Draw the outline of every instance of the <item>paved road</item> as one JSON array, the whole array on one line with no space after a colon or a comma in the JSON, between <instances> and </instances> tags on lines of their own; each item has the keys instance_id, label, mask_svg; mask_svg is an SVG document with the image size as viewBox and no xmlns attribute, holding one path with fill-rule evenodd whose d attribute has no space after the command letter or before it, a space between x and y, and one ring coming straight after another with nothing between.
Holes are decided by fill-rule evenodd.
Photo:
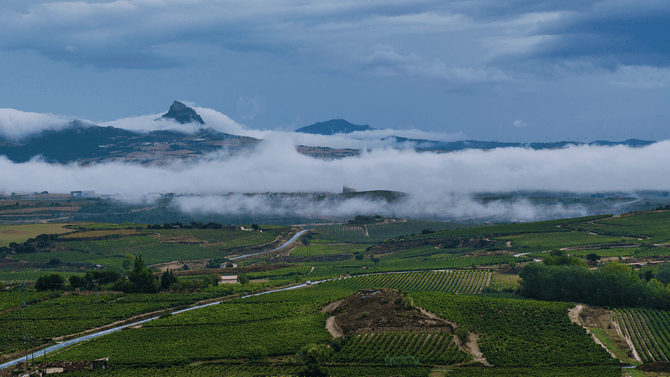
<instances>
[{"instance_id":1,"label":"paved road","mask_svg":"<svg viewBox=\"0 0 670 377\"><path fill-rule=\"evenodd\" d=\"M36 359L57 350L85 341L119 331L128 327L136 326L160 317L156 316L151 318L135 322L110 329L87 335L66 341L33 353L21 358L10 361L0 365L0 370L13 366L21 362L25 362L34 358ZM303 234L309 230L304 230L299 232L288 241L281 246L272 250L235 257L229 259L239 259L260 254L267 253L279 250L288 246L294 242ZM294 286L244 296L241 298L245 298L259 295L305 287L310 284L301 284ZM212 303L201 305L173 312L175 314L219 304L221 301ZM317 284L325 280L312 283Z\"/></svg>"},{"instance_id":2,"label":"paved road","mask_svg":"<svg viewBox=\"0 0 670 377\"><path fill-rule=\"evenodd\" d=\"M269 253L280 250L288 246L294 242L296 240L303 234L310 230L302 230L292 237L289 241L285 243L281 246L277 248L271 250L255 253L229 258L227 259L234 260L248 257L262 254Z\"/></svg>"}]
</instances>

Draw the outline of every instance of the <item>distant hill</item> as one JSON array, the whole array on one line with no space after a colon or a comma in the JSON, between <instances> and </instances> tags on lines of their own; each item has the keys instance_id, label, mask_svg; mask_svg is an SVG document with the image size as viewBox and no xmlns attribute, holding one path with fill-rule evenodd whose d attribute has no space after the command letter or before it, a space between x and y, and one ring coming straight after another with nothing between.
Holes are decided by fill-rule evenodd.
<instances>
[{"instance_id":1,"label":"distant hill","mask_svg":"<svg viewBox=\"0 0 670 377\"><path fill-rule=\"evenodd\" d=\"M332 135L342 133L350 133L358 131L375 130L368 125L356 125L342 119L334 119L328 121L316 123L296 130L295 132L326 135Z\"/></svg>"},{"instance_id":2,"label":"distant hill","mask_svg":"<svg viewBox=\"0 0 670 377\"><path fill-rule=\"evenodd\" d=\"M254 145L260 140L253 138L226 134L205 127L194 134L188 134L176 131L162 130L140 133L112 127L102 127L73 120L69 126L60 130L47 130L17 142L0 137L0 155L4 155L14 162L25 162L36 156L41 156L46 162L59 163L77 162L82 164L118 160L145 163L164 162L169 160L198 157L225 147L232 151Z\"/></svg>"},{"instance_id":3,"label":"distant hill","mask_svg":"<svg viewBox=\"0 0 670 377\"><path fill-rule=\"evenodd\" d=\"M586 143L570 141L548 142L537 142L525 143L466 140L449 142L418 139L412 139L394 136L388 137L393 139L400 144L411 144L415 150L425 151L448 152L469 149L488 149L518 147L534 149L555 149L564 148L568 146L577 146L587 144L593 146L610 146L623 145L633 147L643 147L654 143L654 141L641 140L637 139L630 139L623 141L604 141L600 140Z\"/></svg>"}]
</instances>

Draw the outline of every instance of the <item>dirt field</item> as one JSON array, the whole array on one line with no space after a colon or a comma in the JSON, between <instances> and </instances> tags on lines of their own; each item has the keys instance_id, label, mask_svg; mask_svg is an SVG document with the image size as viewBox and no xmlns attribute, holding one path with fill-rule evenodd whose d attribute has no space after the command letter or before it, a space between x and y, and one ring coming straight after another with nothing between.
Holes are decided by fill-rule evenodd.
<instances>
[{"instance_id":1,"label":"dirt field","mask_svg":"<svg viewBox=\"0 0 670 377\"><path fill-rule=\"evenodd\" d=\"M429 316L417 308L413 308L405 295L395 290L377 290L367 289L360 291L345 299L334 309L335 317L335 323L341 330L344 335L348 335L356 333L385 332L439 331L454 333L454 326L436 316Z\"/></svg>"}]
</instances>

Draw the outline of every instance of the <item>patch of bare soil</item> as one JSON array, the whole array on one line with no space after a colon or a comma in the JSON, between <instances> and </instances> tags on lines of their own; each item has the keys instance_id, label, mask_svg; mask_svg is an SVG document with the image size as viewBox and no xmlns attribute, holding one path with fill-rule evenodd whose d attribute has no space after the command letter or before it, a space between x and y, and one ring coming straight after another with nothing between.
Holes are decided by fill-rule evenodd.
<instances>
[{"instance_id":1,"label":"patch of bare soil","mask_svg":"<svg viewBox=\"0 0 670 377\"><path fill-rule=\"evenodd\" d=\"M489 365L486 359L481 351L478 346L478 342L479 338L478 334L470 332L468 340L465 346L469 352L473 357L473 362L480 362L486 365Z\"/></svg>"},{"instance_id":2,"label":"patch of bare soil","mask_svg":"<svg viewBox=\"0 0 670 377\"><path fill-rule=\"evenodd\" d=\"M602 308L579 304L576 307L569 310L569 316L572 322L584 327L594 340L598 344L607 350L614 357L622 357L616 355L610 350L596 337L589 331L588 327L602 329L610 340L621 350L631 349L635 359L640 360L631 342L624 337L621 331L616 323L612 321L611 315L610 311Z\"/></svg>"},{"instance_id":3,"label":"patch of bare soil","mask_svg":"<svg viewBox=\"0 0 670 377\"><path fill-rule=\"evenodd\" d=\"M334 337L332 338L337 338L344 337L344 333L337 323L335 321L335 316L331 316L327 319L326 324L326 328L329 333Z\"/></svg>"},{"instance_id":4,"label":"patch of bare soil","mask_svg":"<svg viewBox=\"0 0 670 377\"><path fill-rule=\"evenodd\" d=\"M360 333L383 332L441 331L454 333L454 325L436 316L429 316L423 311L412 306L409 297L396 290L380 290L364 289L343 300L336 308L334 321L341 329L344 335Z\"/></svg>"}]
</instances>

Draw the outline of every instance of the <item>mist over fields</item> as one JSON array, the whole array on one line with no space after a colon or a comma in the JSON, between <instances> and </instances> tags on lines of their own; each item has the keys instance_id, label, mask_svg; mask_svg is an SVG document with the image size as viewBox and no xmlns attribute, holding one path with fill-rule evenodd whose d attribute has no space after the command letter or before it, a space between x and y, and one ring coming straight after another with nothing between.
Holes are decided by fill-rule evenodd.
<instances>
[{"instance_id":1,"label":"mist over fields","mask_svg":"<svg viewBox=\"0 0 670 377\"><path fill-rule=\"evenodd\" d=\"M272 216L290 215L311 216L349 216L357 214L378 214L411 217L502 217L523 220L560 216L565 217L586 215L588 211L580 205L534 205L526 200L479 202L472 199L471 194L479 192L507 192L525 190L583 192L650 190L666 190L670 185L670 165L666 163L670 152L670 141L659 142L644 148L584 146L574 146L563 149L541 150L510 148L488 150L469 150L440 154L388 148L372 148L359 156L331 160L317 159L298 153L295 148L296 140L291 133L275 133L267 135L255 150L232 156L222 151L193 162L176 161L162 166L125 163L104 163L87 166L49 164L37 159L24 163L14 163L0 156L0 192L68 192L72 190L95 190L98 195L112 195L126 202L151 201L151 193L196 194L177 198L172 202L175 208L190 214L231 214L250 213ZM260 196L220 195L230 193L250 193L341 192L343 185L362 191L375 190L390 190L408 193L406 199L393 203L360 199L337 202L307 200L299 197L276 199L270 203Z\"/></svg>"}]
</instances>

